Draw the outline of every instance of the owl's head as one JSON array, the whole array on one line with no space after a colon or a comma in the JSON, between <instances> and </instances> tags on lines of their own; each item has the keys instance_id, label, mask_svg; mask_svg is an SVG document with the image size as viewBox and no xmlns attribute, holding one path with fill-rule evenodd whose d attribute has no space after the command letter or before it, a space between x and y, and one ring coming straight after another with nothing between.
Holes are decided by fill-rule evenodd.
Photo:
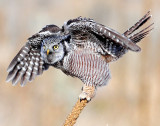
<instances>
[{"instance_id":1,"label":"owl's head","mask_svg":"<svg viewBox=\"0 0 160 126\"><path fill-rule=\"evenodd\" d=\"M52 37L45 38L42 43L41 50L41 54L44 61L49 64L53 64L52 65L57 62L61 60L64 56L64 48L62 43L61 42L62 39L60 37L56 36L52 36Z\"/></svg>"}]
</instances>

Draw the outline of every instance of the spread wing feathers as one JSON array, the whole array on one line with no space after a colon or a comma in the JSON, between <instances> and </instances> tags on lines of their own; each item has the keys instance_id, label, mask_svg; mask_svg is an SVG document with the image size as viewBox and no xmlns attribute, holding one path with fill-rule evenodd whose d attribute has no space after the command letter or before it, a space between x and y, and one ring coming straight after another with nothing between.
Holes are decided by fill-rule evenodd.
<instances>
[{"instance_id":1,"label":"spread wing feathers","mask_svg":"<svg viewBox=\"0 0 160 126\"><path fill-rule=\"evenodd\" d=\"M148 11L147 14L144 15L136 24L131 27L125 32L124 31L123 35L129 38L133 43L137 43L139 42L150 33L150 30L151 32L153 28L152 27L154 23L151 24L140 31L136 33L133 32L135 32L141 27L148 21L149 21L150 18L151 20L152 15L150 15L150 11ZM116 53L118 53L118 57L120 57L128 51L128 49L124 48L120 48L120 50Z\"/></svg>"},{"instance_id":2,"label":"spread wing feathers","mask_svg":"<svg viewBox=\"0 0 160 126\"><path fill-rule=\"evenodd\" d=\"M33 48L27 43L19 52L12 61L9 66L7 71L9 72L8 76L7 77L7 82L12 81L12 84L15 85L21 80L21 86L23 86L25 85L27 81L31 81L37 76L35 75L39 75L43 73L43 65L44 63L40 55L40 50L35 49Z\"/></svg>"},{"instance_id":3,"label":"spread wing feathers","mask_svg":"<svg viewBox=\"0 0 160 126\"><path fill-rule=\"evenodd\" d=\"M69 33L70 33L73 38L74 38L75 32L77 31L82 33L82 37L84 33L91 33L97 35L95 36L99 36L105 38L105 40L107 40L111 41L116 44L120 45L130 50L135 51L140 51L140 47L138 46L134 43L128 38L126 36L122 35L114 30L107 27L101 24L97 23L90 19L78 17L78 18L71 20L67 21L69 22L64 23L63 30L64 28L64 32Z\"/></svg>"},{"instance_id":4,"label":"spread wing feathers","mask_svg":"<svg viewBox=\"0 0 160 126\"><path fill-rule=\"evenodd\" d=\"M21 48L21 49L12 61L9 66L7 70L8 74L9 73L6 80L7 82L12 81L12 84L15 85L21 80L21 86L23 86L28 82L26 81L31 81L38 75L42 74L44 69L45 70L48 69L49 66L46 64L44 62L42 58L40 53L42 40L43 40L45 36L57 34L60 30L60 28L55 25L47 25L47 26L43 28L40 32L34 35L27 40L29 40L26 44L26 45Z\"/></svg>"},{"instance_id":5,"label":"spread wing feathers","mask_svg":"<svg viewBox=\"0 0 160 126\"><path fill-rule=\"evenodd\" d=\"M135 34L131 35L133 36L128 37L135 43L139 42L150 33L151 30L152 32L153 28L150 26L153 26L154 23L152 23L152 24L145 28L139 32Z\"/></svg>"},{"instance_id":6,"label":"spread wing feathers","mask_svg":"<svg viewBox=\"0 0 160 126\"><path fill-rule=\"evenodd\" d=\"M150 11L148 11L136 24L131 27L125 32L124 33L123 35L125 36L129 36L130 35L144 24L153 16L151 14L150 16Z\"/></svg>"},{"instance_id":7,"label":"spread wing feathers","mask_svg":"<svg viewBox=\"0 0 160 126\"><path fill-rule=\"evenodd\" d=\"M134 25L125 32L124 33L123 35L130 38L131 41L135 43L140 42L140 40L142 40L145 36L146 38L146 34L147 36L153 28L152 27L154 23L150 24L150 25L139 32L137 33L133 33L140 28L142 26L150 19L151 19L152 15L150 15L150 11L148 11L147 14L146 14Z\"/></svg>"}]
</instances>

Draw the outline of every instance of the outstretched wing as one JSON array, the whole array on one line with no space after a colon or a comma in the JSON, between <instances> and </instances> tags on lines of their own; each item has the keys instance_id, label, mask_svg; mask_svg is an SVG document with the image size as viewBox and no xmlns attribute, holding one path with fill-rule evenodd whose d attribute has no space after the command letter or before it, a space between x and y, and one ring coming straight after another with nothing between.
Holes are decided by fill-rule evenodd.
<instances>
[{"instance_id":1,"label":"outstretched wing","mask_svg":"<svg viewBox=\"0 0 160 126\"><path fill-rule=\"evenodd\" d=\"M94 20L87 18L78 17L78 18L67 21L62 28L64 32L64 33L72 35L71 36L71 38L80 42L83 42L84 39L90 39L90 35L92 35L92 37L94 37L99 41L91 41L89 42L94 42L100 45L106 53L112 56L116 59L123 55L126 51L127 50L135 51L136 52L141 50L139 46L135 44L138 42L146 36L150 31L151 30L148 30L152 25L149 26L144 29L138 33L133 35L132 33L135 31L150 19L151 16L149 11L143 18L128 30L123 34L121 34L112 29L105 26L101 24L95 22Z\"/></svg>"},{"instance_id":2,"label":"outstretched wing","mask_svg":"<svg viewBox=\"0 0 160 126\"><path fill-rule=\"evenodd\" d=\"M154 23L151 24L142 30L137 33L133 33L140 28L142 26L150 19L151 19L152 15L150 15L150 11L148 11L147 14L144 15L136 24L131 27L126 31L122 34L127 37L131 40L133 41L131 42L138 43L139 42L150 33L151 29L152 31L153 29L152 27Z\"/></svg>"},{"instance_id":3,"label":"outstretched wing","mask_svg":"<svg viewBox=\"0 0 160 126\"><path fill-rule=\"evenodd\" d=\"M148 20L149 22L149 18L150 20L152 16L150 13L150 11L148 11L142 18L131 27L126 31L122 34L127 37L134 43L135 43L135 44L139 42L149 34L153 29L153 27L152 27L154 23L151 24L141 30L142 31L136 32L139 28L141 28ZM129 49L123 48L122 47L118 53L118 57L120 57L125 54L128 50Z\"/></svg>"},{"instance_id":4,"label":"outstretched wing","mask_svg":"<svg viewBox=\"0 0 160 126\"><path fill-rule=\"evenodd\" d=\"M67 33L68 32L72 34L70 35L74 38L75 38L75 34L79 32L79 34L80 32L83 38L83 34L85 34L89 33L93 34L98 38L102 37L103 38L106 40L111 40L113 42L126 47L127 48L133 51L140 51L140 47L139 47L128 38L125 36L117 32L116 31L101 24L97 23L91 19L84 18L80 17L77 18L72 20L70 20L64 24L64 28L63 26L65 32Z\"/></svg>"},{"instance_id":5,"label":"outstretched wing","mask_svg":"<svg viewBox=\"0 0 160 126\"><path fill-rule=\"evenodd\" d=\"M49 66L44 62L41 56L41 44L44 37L55 34L58 34L60 30L60 28L54 25L48 25L45 27L38 33L29 38L28 41L21 49L11 62L7 70L8 74L9 73L6 80L7 82L12 81L12 84L15 85L21 80L21 86L23 86L28 82L26 81L31 81L38 75L40 75L44 72L42 71L48 69Z\"/></svg>"}]
</instances>

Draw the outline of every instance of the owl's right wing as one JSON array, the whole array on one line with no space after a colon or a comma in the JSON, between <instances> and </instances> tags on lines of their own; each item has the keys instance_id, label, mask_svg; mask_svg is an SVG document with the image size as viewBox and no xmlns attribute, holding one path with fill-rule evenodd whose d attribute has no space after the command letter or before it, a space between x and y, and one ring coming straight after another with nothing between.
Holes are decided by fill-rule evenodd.
<instances>
[{"instance_id":1,"label":"owl's right wing","mask_svg":"<svg viewBox=\"0 0 160 126\"><path fill-rule=\"evenodd\" d=\"M60 28L54 25L48 25L45 27L38 33L29 38L28 41L21 49L11 62L9 66L8 67L7 72L9 73L6 80L7 82L12 81L12 85L16 85L21 79L21 86L24 86L27 82L28 81L32 81L37 75L41 75L42 74L44 70L48 69L49 65L45 63L41 55L41 47L42 41L44 38L44 37L55 34L58 34L60 30Z\"/></svg>"}]
</instances>

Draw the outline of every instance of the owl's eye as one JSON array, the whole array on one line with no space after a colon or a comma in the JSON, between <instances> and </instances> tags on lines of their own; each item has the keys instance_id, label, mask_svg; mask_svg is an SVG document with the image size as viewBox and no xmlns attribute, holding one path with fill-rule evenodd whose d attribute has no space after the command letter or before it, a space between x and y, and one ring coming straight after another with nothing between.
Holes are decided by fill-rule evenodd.
<instances>
[{"instance_id":1,"label":"owl's eye","mask_svg":"<svg viewBox=\"0 0 160 126\"><path fill-rule=\"evenodd\" d=\"M59 48L59 46L58 45L54 45L53 48L55 50Z\"/></svg>"},{"instance_id":2,"label":"owl's eye","mask_svg":"<svg viewBox=\"0 0 160 126\"><path fill-rule=\"evenodd\" d=\"M43 45L43 49L46 49L45 45L44 47Z\"/></svg>"}]
</instances>

